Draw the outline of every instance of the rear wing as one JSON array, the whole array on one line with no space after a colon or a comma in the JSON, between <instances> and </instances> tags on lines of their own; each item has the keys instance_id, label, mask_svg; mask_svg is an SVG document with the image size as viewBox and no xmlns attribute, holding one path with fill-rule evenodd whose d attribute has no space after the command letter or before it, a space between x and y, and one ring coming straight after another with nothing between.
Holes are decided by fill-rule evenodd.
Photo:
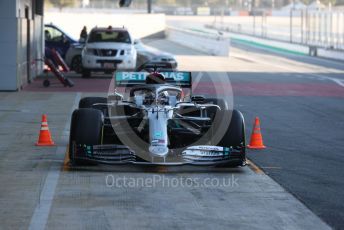
<instances>
[{"instance_id":1,"label":"rear wing","mask_svg":"<svg viewBox=\"0 0 344 230\"><path fill-rule=\"evenodd\" d=\"M146 77L151 73L145 72L115 72L114 76L115 82L115 87L128 87L136 85L145 84ZM172 85L179 86L183 88L191 88L192 86L192 81L191 72L183 72L177 71L179 72L159 72L164 75L167 83Z\"/></svg>"}]
</instances>

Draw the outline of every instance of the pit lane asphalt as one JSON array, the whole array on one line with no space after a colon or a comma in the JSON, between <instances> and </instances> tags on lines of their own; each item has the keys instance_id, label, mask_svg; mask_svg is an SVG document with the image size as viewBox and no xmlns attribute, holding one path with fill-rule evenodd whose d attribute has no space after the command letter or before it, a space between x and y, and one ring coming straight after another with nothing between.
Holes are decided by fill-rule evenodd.
<instances>
[{"instance_id":1,"label":"pit lane asphalt","mask_svg":"<svg viewBox=\"0 0 344 230\"><path fill-rule=\"evenodd\" d=\"M314 212L331 226L337 229L344 229L344 172L343 168L344 164L344 103L343 99L344 85L344 63L330 61L317 58L304 57L295 55L275 55L269 52L251 48L249 49L237 46L253 59L264 60L263 66L269 67L267 63L289 69L295 72L285 72L290 79L295 78L305 82L299 84L309 84L318 91L314 93L301 96L241 96L235 97L236 105L240 107L250 122L254 116L258 116L263 120L262 128L268 149L261 153L251 151L248 156L262 168L271 177L294 195ZM250 81L257 82L256 77L262 81L286 84L279 76L260 76L245 76ZM241 74L231 73L232 82L245 77ZM309 66L309 71L304 71L304 65ZM333 94L326 93L329 87ZM328 79L338 79L338 82ZM264 59L259 55L264 54ZM266 54L271 57L266 59Z\"/></svg>"},{"instance_id":2,"label":"pit lane asphalt","mask_svg":"<svg viewBox=\"0 0 344 230\"><path fill-rule=\"evenodd\" d=\"M0 93L1 112L0 117L0 153L1 157L0 166L0 196L1 208L0 217L1 229L25 229L29 226L33 229L45 228L50 229L166 229L170 228L227 229L235 228L248 229L326 229L329 227L294 197L266 175L256 173L249 168L222 170L183 168L145 168L128 166L112 168L105 167L73 168L64 167L65 154L61 154L61 149L66 149L68 134L68 121L76 99L80 96L102 95L102 93L81 93L75 92L55 92L57 88L52 88L51 92L38 92ZM211 69L205 64L212 62L211 71L216 71L224 63L230 69L236 67L239 81L243 78L240 72L258 71L260 65L248 64L239 59L229 63L227 59L206 56L166 41L159 41L151 44L158 47L162 46L184 54L178 57L185 65L180 68L195 70L202 68ZM41 113L48 113L49 126L58 147L46 148L39 148L32 145L37 139ZM238 178L238 186L225 187L221 186L199 187L196 182L207 178L219 180L233 177ZM258 96L246 96L248 101L234 102L245 113L248 124L258 114L250 107ZM177 180L192 181L191 185L168 186L159 183L154 186L141 186L142 180L148 182L155 178L163 176L170 182ZM124 177L138 179L139 184L135 186L108 186L105 179L115 177L123 181ZM274 145L269 137L264 136L269 147ZM262 127L268 124L262 116ZM256 154L267 154L267 152L257 152ZM261 90L250 93L261 93Z\"/></svg>"},{"instance_id":3,"label":"pit lane asphalt","mask_svg":"<svg viewBox=\"0 0 344 230\"><path fill-rule=\"evenodd\" d=\"M262 151L248 151L248 157L259 166L272 178L290 192L332 227L338 229L344 229L344 184L343 180L344 150L344 66L342 62L335 61L305 56L277 53L264 49L254 48L232 43L231 62L242 61L239 68L236 64L229 64L227 69L232 85L234 93L234 107L242 111L245 117L247 125L247 137L249 138L254 118L258 116L261 120L261 126L267 150ZM162 48L158 42L156 46ZM172 52L173 48L166 50Z\"/></svg>"}]
</instances>

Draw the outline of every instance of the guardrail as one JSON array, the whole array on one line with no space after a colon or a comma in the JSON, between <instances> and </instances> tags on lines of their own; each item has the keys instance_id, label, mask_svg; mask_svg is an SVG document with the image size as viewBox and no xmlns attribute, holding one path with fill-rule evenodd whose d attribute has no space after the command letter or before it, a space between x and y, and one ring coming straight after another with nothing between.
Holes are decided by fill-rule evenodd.
<instances>
[{"instance_id":1,"label":"guardrail","mask_svg":"<svg viewBox=\"0 0 344 230\"><path fill-rule=\"evenodd\" d=\"M167 27L166 30L167 38L172 41L182 45L211 55L218 56L229 56L230 47L230 43L228 39L223 37L219 34L220 35L206 33L199 31L192 31L190 30L171 27Z\"/></svg>"},{"instance_id":2,"label":"guardrail","mask_svg":"<svg viewBox=\"0 0 344 230\"><path fill-rule=\"evenodd\" d=\"M282 41L274 39L265 38L249 35L238 33L228 32L230 33L224 33L224 38L231 39L231 43L238 43L246 45L268 49L273 50L277 52L288 53L302 55L316 56L326 58L342 61L344 61L344 52L340 50L337 50L315 46L310 44L308 45L292 43L286 41ZM214 29L219 30L219 28L214 28L213 25L204 25L209 29Z\"/></svg>"},{"instance_id":3,"label":"guardrail","mask_svg":"<svg viewBox=\"0 0 344 230\"><path fill-rule=\"evenodd\" d=\"M318 10L291 10L288 16L281 17L264 15L260 16L234 17L225 18L214 22L212 26L220 30L263 38L303 45L335 50L344 51L344 11Z\"/></svg>"}]
</instances>

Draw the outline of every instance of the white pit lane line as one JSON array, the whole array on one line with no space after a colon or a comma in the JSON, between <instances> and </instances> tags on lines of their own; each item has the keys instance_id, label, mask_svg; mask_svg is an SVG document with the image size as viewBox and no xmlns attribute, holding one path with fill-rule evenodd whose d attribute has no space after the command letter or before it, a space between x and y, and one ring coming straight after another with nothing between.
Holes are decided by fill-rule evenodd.
<instances>
[{"instance_id":1,"label":"white pit lane line","mask_svg":"<svg viewBox=\"0 0 344 230\"><path fill-rule=\"evenodd\" d=\"M41 230L45 229L49 216L55 192L58 182L60 175L61 169L61 165L54 165L49 167L49 171L47 175L39 198L39 202L36 206L28 229L31 230ZM68 141L68 135L70 126L71 116L67 121L64 128L61 138L62 141ZM72 105L71 114L77 106L79 102L82 94L78 92L75 97L73 107ZM58 155L64 154L66 150L66 146L62 147L57 147L55 154Z\"/></svg>"}]
</instances>

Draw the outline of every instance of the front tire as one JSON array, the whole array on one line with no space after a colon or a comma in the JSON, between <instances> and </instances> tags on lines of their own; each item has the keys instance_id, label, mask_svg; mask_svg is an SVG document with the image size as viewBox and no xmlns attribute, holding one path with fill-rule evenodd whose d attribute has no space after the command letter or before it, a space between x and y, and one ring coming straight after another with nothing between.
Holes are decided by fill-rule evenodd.
<instances>
[{"instance_id":1,"label":"front tire","mask_svg":"<svg viewBox=\"0 0 344 230\"><path fill-rule=\"evenodd\" d=\"M81 153L75 152L75 146L80 144L91 145L97 145L101 144L101 137L103 126L103 116L101 111L94 109L85 108L83 109L78 109L73 112L72 117L70 132L69 149L69 154L70 160L73 165L91 165L92 163L86 159L86 155L81 155Z\"/></svg>"},{"instance_id":2,"label":"front tire","mask_svg":"<svg viewBox=\"0 0 344 230\"><path fill-rule=\"evenodd\" d=\"M231 121L223 137L219 143L218 145L220 146L227 147L244 147L245 149L246 144L245 131L245 127L244 120L243 116L241 112L237 110L233 110L232 113Z\"/></svg>"},{"instance_id":3,"label":"front tire","mask_svg":"<svg viewBox=\"0 0 344 230\"><path fill-rule=\"evenodd\" d=\"M73 69L75 72L80 74L80 72L81 74L83 70L82 65L82 59L81 55L76 55L78 56L73 57L71 64L72 71Z\"/></svg>"},{"instance_id":4,"label":"front tire","mask_svg":"<svg viewBox=\"0 0 344 230\"><path fill-rule=\"evenodd\" d=\"M91 76L91 71L87 69L83 69L82 72L82 78L90 78Z\"/></svg>"},{"instance_id":5,"label":"front tire","mask_svg":"<svg viewBox=\"0 0 344 230\"><path fill-rule=\"evenodd\" d=\"M240 149L242 153L242 157L237 159L239 160L225 165L223 166L228 167L235 167L245 165L246 159L246 145L245 124L243 115L240 111L229 108L228 104L225 100L221 99L213 98L209 98L205 100L205 103L212 103L217 105L222 109L220 110L213 108L209 108L208 112L208 116L210 116L214 123L214 130L217 130L221 128L223 124L223 121L226 117L231 118L230 122L224 134L217 145L218 146L230 148L231 147Z\"/></svg>"},{"instance_id":6,"label":"front tire","mask_svg":"<svg viewBox=\"0 0 344 230\"><path fill-rule=\"evenodd\" d=\"M229 163L227 163L222 166L229 167L233 167L244 166L246 163L246 146L245 129L245 125L243 116L241 112L237 110L233 110L230 123L224 135L218 144L218 146L230 148L231 146L232 148L240 150L240 157L236 156L237 160Z\"/></svg>"},{"instance_id":7,"label":"front tire","mask_svg":"<svg viewBox=\"0 0 344 230\"><path fill-rule=\"evenodd\" d=\"M237 110L231 110L228 105L228 104L224 99L210 98L205 100L205 103L212 103L219 106L221 110L214 108L209 108L207 112L209 116L213 119L216 124L214 124L216 129L222 127L222 122L224 118L229 117L231 118L231 120L224 135L218 144L218 146L229 147L245 146L245 129L244 118L241 112Z\"/></svg>"},{"instance_id":8,"label":"front tire","mask_svg":"<svg viewBox=\"0 0 344 230\"><path fill-rule=\"evenodd\" d=\"M86 98L82 98L79 102L79 106L80 110L82 108L92 108L92 105L99 103L106 104L107 102L107 98L103 97L84 97Z\"/></svg>"}]
</instances>

